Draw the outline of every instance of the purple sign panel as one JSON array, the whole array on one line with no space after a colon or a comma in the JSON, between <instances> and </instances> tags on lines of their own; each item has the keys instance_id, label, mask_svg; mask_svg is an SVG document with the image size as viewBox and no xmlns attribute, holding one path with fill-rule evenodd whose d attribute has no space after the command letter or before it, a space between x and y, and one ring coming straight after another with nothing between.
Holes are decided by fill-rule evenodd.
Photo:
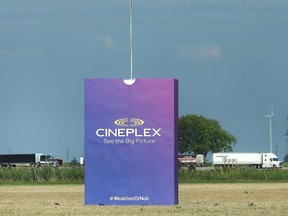
<instances>
[{"instance_id":1,"label":"purple sign panel","mask_svg":"<svg viewBox=\"0 0 288 216\"><path fill-rule=\"evenodd\" d=\"M178 204L178 166L177 162L178 144L178 81L174 79L136 79L133 84L125 84L122 79L85 79L85 204L90 205L171 205Z\"/></svg>"}]
</instances>

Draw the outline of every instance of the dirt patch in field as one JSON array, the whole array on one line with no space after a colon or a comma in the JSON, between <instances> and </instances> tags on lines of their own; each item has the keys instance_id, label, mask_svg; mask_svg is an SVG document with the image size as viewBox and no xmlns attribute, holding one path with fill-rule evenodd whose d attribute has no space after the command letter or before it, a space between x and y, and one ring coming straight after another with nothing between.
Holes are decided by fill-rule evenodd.
<instances>
[{"instance_id":1,"label":"dirt patch in field","mask_svg":"<svg viewBox=\"0 0 288 216\"><path fill-rule=\"evenodd\" d=\"M30 215L45 215L49 216L54 215L150 215L216 215L262 215L288 215L288 183L274 183L268 184L264 183L242 184L180 184L179 189L179 205L175 206L84 206L84 185L64 185L42 186L0 186L0 216L13 215L17 216Z\"/></svg>"}]
</instances>

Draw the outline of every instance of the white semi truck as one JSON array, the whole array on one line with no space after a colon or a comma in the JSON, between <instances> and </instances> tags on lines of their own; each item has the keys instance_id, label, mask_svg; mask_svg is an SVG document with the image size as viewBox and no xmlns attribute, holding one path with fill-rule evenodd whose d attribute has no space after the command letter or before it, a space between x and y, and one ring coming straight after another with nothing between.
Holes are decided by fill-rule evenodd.
<instances>
[{"instance_id":1,"label":"white semi truck","mask_svg":"<svg viewBox=\"0 0 288 216\"><path fill-rule=\"evenodd\" d=\"M213 166L237 166L241 165L252 166L256 168L281 168L282 166L282 161L280 161L276 155L272 153L237 153L231 152L233 153L222 152L224 153L214 153L213 156Z\"/></svg>"},{"instance_id":2,"label":"white semi truck","mask_svg":"<svg viewBox=\"0 0 288 216\"><path fill-rule=\"evenodd\" d=\"M59 166L59 162L50 155L48 155L40 153L35 153L33 154L4 154L0 155L0 167L7 167L26 166L45 166L45 165L49 166L58 167Z\"/></svg>"}]
</instances>

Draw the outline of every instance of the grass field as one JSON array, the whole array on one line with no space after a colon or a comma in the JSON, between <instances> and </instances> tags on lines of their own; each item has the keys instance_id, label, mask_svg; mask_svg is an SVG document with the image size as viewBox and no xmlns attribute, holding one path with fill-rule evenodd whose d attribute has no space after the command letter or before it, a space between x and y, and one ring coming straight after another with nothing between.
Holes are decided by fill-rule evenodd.
<instances>
[{"instance_id":1,"label":"grass field","mask_svg":"<svg viewBox=\"0 0 288 216\"><path fill-rule=\"evenodd\" d=\"M288 171L286 168L280 169L260 169L262 170L248 168L238 167L232 167L234 168L216 169L208 169L196 171L185 170L181 169L178 174L179 178L179 183L199 183L238 182L245 182L249 181L258 182L288 182ZM64 184L84 184L84 167L63 167L56 169L52 167L22 167L24 168L19 167L17 168L0 168L0 184L11 183L49 183L53 184L57 183Z\"/></svg>"},{"instance_id":2,"label":"grass field","mask_svg":"<svg viewBox=\"0 0 288 216\"><path fill-rule=\"evenodd\" d=\"M10 215L19 216L29 215L33 216L52 215L129 215L139 215L195 215L199 216L204 215L229 215L238 216L257 215L288 215L288 183L220 183L214 184L208 183L202 184L179 184L179 205L175 206L84 206L84 187L82 184L74 185L4 185L0 186L0 216Z\"/></svg>"}]
</instances>

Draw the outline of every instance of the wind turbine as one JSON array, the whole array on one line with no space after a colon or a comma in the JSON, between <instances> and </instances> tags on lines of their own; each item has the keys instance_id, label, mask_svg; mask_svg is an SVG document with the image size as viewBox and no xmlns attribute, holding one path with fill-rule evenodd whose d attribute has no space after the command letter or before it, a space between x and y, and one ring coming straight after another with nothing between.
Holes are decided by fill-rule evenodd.
<instances>
[{"instance_id":1,"label":"wind turbine","mask_svg":"<svg viewBox=\"0 0 288 216\"><path fill-rule=\"evenodd\" d=\"M267 118L269 118L269 125L270 139L270 153L272 153L272 119L274 115L273 112L273 107L271 110L271 114L269 115L264 116Z\"/></svg>"}]
</instances>

